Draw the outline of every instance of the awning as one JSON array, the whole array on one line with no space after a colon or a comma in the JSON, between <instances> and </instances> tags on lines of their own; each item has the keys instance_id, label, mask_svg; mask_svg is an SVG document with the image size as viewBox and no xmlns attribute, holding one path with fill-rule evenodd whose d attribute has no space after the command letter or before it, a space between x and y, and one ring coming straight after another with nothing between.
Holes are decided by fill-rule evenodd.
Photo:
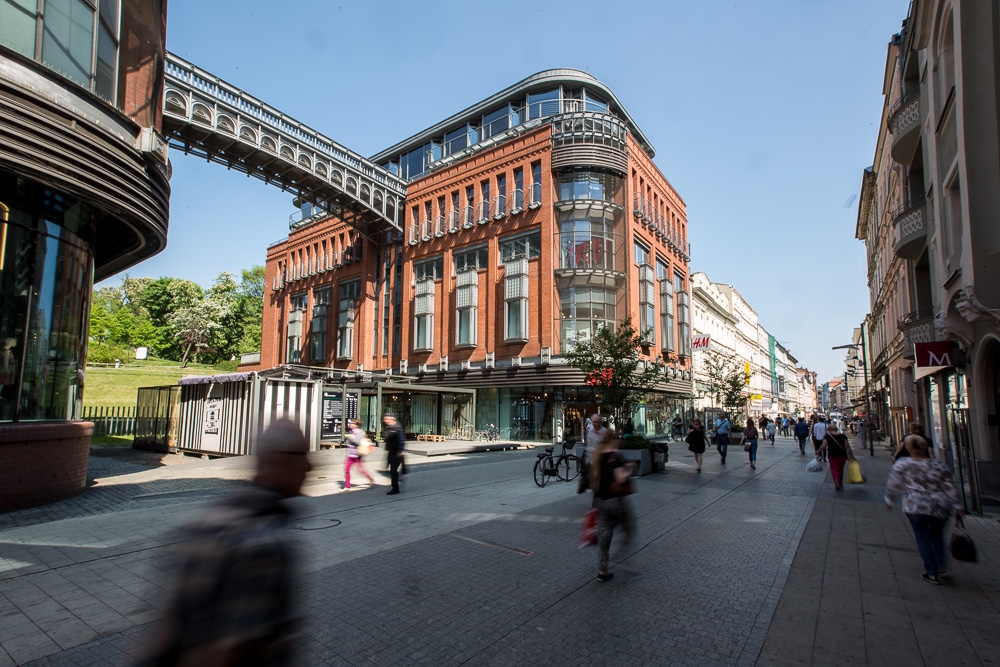
<instances>
[{"instance_id":1,"label":"awning","mask_svg":"<svg viewBox=\"0 0 1000 667\"><path fill-rule=\"evenodd\" d=\"M245 381L253 376L252 372L230 373L201 376L187 376L179 379L177 384L182 385L212 384L232 382L240 382Z\"/></svg>"},{"instance_id":2,"label":"awning","mask_svg":"<svg viewBox=\"0 0 1000 667\"><path fill-rule=\"evenodd\" d=\"M950 368L950 366L929 366L925 367L915 367L914 372L914 382L928 376L935 374L943 369Z\"/></svg>"}]
</instances>

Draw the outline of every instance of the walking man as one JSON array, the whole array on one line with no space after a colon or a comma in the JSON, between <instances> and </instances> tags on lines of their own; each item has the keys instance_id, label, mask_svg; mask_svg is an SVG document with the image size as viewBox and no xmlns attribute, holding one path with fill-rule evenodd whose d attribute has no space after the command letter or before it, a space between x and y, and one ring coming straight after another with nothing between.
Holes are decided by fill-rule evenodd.
<instances>
[{"instance_id":1,"label":"walking man","mask_svg":"<svg viewBox=\"0 0 1000 667\"><path fill-rule=\"evenodd\" d=\"M398 423L394 414L387 412L383 417L383 439L387 454L387 459L390 470L391 488L386 495L395 495L400 493L399 478L399 470L403 462L403 452L405 445L405 435Z\"/></svg>"},{"instance_id":2,"label":"walking man","mask_svg":"<svg viewBox=\"0 0 1000 667\"><path fill-rule=\"evenodd\" d=\"M810 430L809 426L803 417L799 417L794 429L794 434L798 441L800 449L802 455L806 454L804 450L806 441L809 436Z\"/></svg>"},{"instance_id":3,"label":"walking man","mask_svg":"<svg viewBox=\"0 0 1000 667\"><path fill-rule=\"evenodd\" d=\"M819 451L827 432L827 426L824 418L819 417L812 427L812 433L814 449L819 456ZM822 456L824 461L826 460L825 451Z\"/></svg>"},{"instance_id":4,"label":"walking man","mask_svg":"<svg viewBox=\"0 0 1000 667\"><path fill-rule=\"evenodd\" d=\"M716 440L716 446L721 458L721 464L725 464L730 436L731 426L728 418L727 413L723 412L715 422Z\"/></svg>"},{"instance_id":5,"label":"walking man","mask_svg":"<svg viewBox=\"0 0 1000 667\"><path fill-rule=\"evenodd\" d=\"M206 509L197 521L187 526L173 564L179 579L171 588L174 594L148 665L291 665L294 661L290 650L294 635L291 579L292 549L289 542L287 524L290 511L283 500L299 495L305 478L311 467L307 457L310 445L294 421L277 420L258 438L256 472L252 483Z\"/></svg>"},{"instance_id":6,"label":"walking man","mask_svg":"<svg viewBox=\"0 0 1000 667\"><path fill-rule=\"evenodd\" d=\"M589 463L593 459L593 455L597 447L604 439L607 434L607 430L603 423L603 419L600 414L596 413L590 417L590 427L586 434L585 463Z\"/></svg>"}]
</instances>

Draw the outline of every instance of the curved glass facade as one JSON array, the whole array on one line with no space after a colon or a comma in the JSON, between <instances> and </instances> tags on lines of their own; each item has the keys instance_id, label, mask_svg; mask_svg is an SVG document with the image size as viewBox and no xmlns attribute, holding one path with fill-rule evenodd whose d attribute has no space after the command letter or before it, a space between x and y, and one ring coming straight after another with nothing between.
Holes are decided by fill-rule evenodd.
<instances>
[{"instance_id":1,"label":"curved glass facade","mask_svg":"<svg viewBox=\"0 0 1000 667\"><path fill-rule=\"evenodd\" d=\"M96 211L91 205L46 186L5 171L0 171L0 421L60 420L77 418L82 395L87 335L87 306L93 281L94 261L93 245Z\"/></svg>"}]
</instances>

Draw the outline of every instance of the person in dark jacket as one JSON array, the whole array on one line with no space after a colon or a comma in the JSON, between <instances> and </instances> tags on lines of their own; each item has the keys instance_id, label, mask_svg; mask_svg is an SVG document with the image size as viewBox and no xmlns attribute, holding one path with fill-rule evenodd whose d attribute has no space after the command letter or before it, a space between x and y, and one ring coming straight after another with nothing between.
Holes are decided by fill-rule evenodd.
<instances>
[{"instance_id":1,"label":"person in dark jacket","mask_svg":"<svg viewBox=\"0 0 1000 667\"><path fill-rule=\"evenodd\" d=\"M386 413L383 417L383 438L390 470L391 488L387 495L400 494L399 477L399 470L403 462L403 452L405 445L405 435L396 418L392 413Z\"/></svg>"},{"instance_id":2,"label":"person in dark jacket","mask_svg":"<svg viewBox=\"0 0 1000 667\"><path fill-rule=\"evenodd\" d=\"M800 452L803 456L805 453L805 444L810 432L809 423L808 425L803 417L799 417L797 422L794 427L794 434L798 441L799 442Z\"/></svg>"}]
</instances>

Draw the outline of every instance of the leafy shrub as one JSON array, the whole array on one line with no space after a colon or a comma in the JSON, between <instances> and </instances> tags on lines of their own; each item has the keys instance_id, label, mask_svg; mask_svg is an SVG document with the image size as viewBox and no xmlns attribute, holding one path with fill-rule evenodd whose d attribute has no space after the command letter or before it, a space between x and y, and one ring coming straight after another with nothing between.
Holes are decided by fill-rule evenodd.
<instances>
[{"instance_id":1,"label":"leafy shrub","mask_svg":"<svg viewBox=\"0 0 1000 667\"><path fill-rule=\"evenodd\" d=\"M238 362L236 361L224 360L226 361L219 361L214 364L213 365L216 370L222 372L236 372L238 369Z\"/></svg>"},{"instance_id":2,"label":"leafy shrub","mask_svg":"<svg viewBox=\"0 0 1000 667\"><path fill-rule=\"evenodd\" d=\"M627 435L622 438L622 441L619 447L621 449L636 450L647 449L651 449L652 443L644 437L640 435Z\"/></svg>"},{"instance_id":3,"label":"leafy shrub","mask_svg":"<svg viewBox=\"0 0 1000 667\"><path fill-rule=\"evenodd\" d=\"M132 361L134 357L134 353L132 349L126 345L108 342L101 342L91 341L88 347L87 359L87 363L112 364L118 359L124 363Z\"/></svg>"}]
</instances>

